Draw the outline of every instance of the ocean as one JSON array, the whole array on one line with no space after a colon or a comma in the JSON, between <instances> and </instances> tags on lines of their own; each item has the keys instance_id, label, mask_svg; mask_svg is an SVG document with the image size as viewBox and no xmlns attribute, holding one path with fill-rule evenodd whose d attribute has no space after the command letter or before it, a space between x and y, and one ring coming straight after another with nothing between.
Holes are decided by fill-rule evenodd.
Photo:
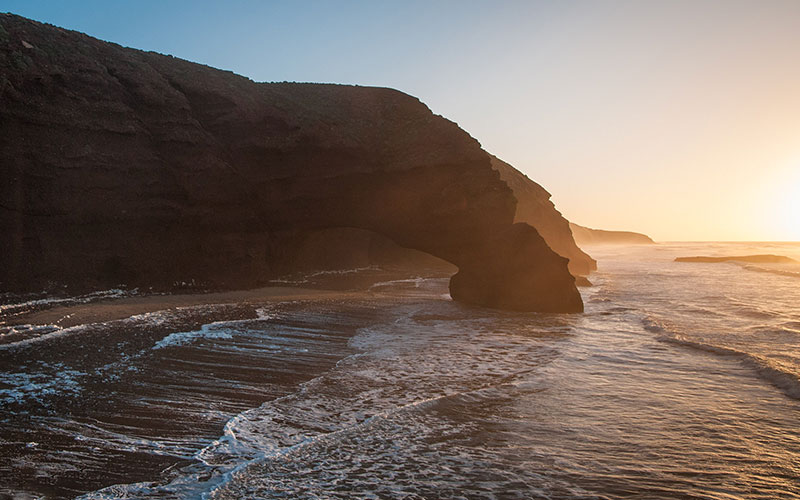
<instances>
[{"instance_id":1,"label":"ocean","mask_svg":"<svg viewBox=\"0 0 800 500\"><path fill-rule=\"evenodd\" d=\"M190 306L66 328L51 326L11 326L14 315L28 307L48 307L48 298L6 298L0 330L0 498L318 498L779 499L800 497L800 264L676 263L675 256L777 254L800 259L800 243L677 243L644 246L587 248L600 267L581 291L587 309L584 314L562 315L503 312L464 306L449 299L446 278L425 276L375 283L367 290L345 298ZM127 293L120 290L60 301L82 304Z\"/></svg>"}]
</instances>

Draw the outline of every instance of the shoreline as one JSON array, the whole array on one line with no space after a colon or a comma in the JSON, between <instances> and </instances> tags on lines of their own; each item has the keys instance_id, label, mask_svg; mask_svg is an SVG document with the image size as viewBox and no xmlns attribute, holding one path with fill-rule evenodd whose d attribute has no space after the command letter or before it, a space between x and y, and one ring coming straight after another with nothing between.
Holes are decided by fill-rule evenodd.
<instances>
[{"instance_id":1,"label":"shoreline","mask_svg":"<svg viewBox=\"0 0 800 500\"><path fill-rule=\"evenodd\" d=\"M170 475L163 473L196 463L192 455L220 438L230 420L265 403L295 393L302 384L320 376L353 351L348 343L361 327L380 317L380 311L369 304L363 291L341 291L282 286L222 292L111 298L32 312L13 318L15 322L54 321L65 327L86 324L90 327L74 335L55 335L51 340L38 343L34 353L39 364L30 368L30 349L0 349L0 362L9 376L9 383L0 378L0 390L19 392L19 398L4 406L0 431L4 438L0 446L0 499L18 494L50 498L73 497L119 484L170 482ZM208 335L213 348L180 340L162 350L157 343L175 333L193 332L217 324L234 329L236 334ZM53 411L69 416L69 425L52 428L36 419ZM115 321L150 312L165 313L165 322ZM280 315L261 322L254 311L270 304L280 305ZM102 464L83 462L82 456L100 456ZM75 462L86 468L88 474L71 469ZM254 320L252 331L238 327ZM45 480L40 470L49 471ZM339 317L331 323L332 313Z\"/></svg>"},{"instance_id":2,"label":"shoreline","mask_svg":"<svg viewBox=\"0 0 800 500\"><path fill-rule=\"evenodd\" d=\"M61 306L25 313L10 318L9 324L55 325L63 328L92 323L100 323L123 319L137 315L178 308L205 305L250 302L279 302L296 300L324 299L353 297L360 292L314 289L310 288L271 286L248 290L187 294L137 296L117 298L109 298L90 303Z\"/></svg>"}]
</instances>

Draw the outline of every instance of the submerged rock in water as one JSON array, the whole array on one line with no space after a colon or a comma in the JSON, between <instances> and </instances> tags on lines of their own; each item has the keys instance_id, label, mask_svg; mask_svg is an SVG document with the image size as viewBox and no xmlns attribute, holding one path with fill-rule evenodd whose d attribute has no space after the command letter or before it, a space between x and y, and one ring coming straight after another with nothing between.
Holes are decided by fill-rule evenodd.
<instances>
[{"instance_id":1,"label":"submerged rock in water","mask_svg":"<svg viewBox=\"0 0 800 500\"><path fill-rule=\"evenodd\" d=\"M433 114L420 100L392 89L323 84L257 83L238 75L156 53L134 50L8 14L0 14L4 36L0 41L0 193L0 288L11 290L40 289L54 281L83 289L119 285L165 288L176 282L196 282L227 289L260 285L296 264L290 241L308 241L302 234L332 228L357 228L381 234L401 246L431 254L458 266L453 297L477 304L524 310L577 311L583 308L566 260L553 253L532 227L512 226L517 201L477 142L454 123Z\"/></svg>"},{"instance_id":2,"label":"submerged rock in water","mask_svg":"<svg viewBox=\"0 0 800 500\"><path fill-rule=\"evenodd\" d=\"M759 255L737 256L728 256L716 257L706 256L680 257L676 258L674 262L699 263L711 263L734 262L757 263L772 263L776 264L787 263L798 263L795 259L783 256L768 254L761 254Z\"/></svg>"}]
</instances>

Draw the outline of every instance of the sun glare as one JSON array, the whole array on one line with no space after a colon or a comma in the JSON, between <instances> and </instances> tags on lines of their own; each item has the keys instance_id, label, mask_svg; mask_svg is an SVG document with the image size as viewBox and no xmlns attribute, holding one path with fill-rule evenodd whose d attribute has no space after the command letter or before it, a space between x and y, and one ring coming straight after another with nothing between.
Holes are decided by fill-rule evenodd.
<instances>
[{"instance_id":1,"label":"sun glare","mask_svg":"<svg viewBox=\"0 0 800 500\"><path fill-rule=\"evenodd\" d=\"M800 163L786 179L784 184L780 189L779 217L782 223L782 229L787 234L781 239L800 241Z\"/></svg>"}]
</instances>

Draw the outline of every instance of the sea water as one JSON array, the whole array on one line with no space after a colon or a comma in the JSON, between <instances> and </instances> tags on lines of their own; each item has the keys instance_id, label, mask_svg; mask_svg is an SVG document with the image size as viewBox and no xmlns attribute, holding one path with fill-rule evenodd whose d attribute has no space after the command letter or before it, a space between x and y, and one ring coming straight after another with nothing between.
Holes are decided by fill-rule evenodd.
<instances>
[{"instance_id":1,"label":"sea water","mask_svg":"<svg viewBox=\"0 0 800 500\"><path fill-rule=\"evenodd\" d=\"M508 313L464 306L449 300L446 279L421 277L377 284L357 299L270 304L239 304L150 314L116 322L32 334L1 346L0 489L8 494L23 492L89 498L507 498L605 499L628 498L800 498L800 265L675 263L677 256L773 253L800 259L800 245L715 243L589 248L600 264L591 287L582 289L586 313L569 315Z\"/></svg>"}]
</instances>

